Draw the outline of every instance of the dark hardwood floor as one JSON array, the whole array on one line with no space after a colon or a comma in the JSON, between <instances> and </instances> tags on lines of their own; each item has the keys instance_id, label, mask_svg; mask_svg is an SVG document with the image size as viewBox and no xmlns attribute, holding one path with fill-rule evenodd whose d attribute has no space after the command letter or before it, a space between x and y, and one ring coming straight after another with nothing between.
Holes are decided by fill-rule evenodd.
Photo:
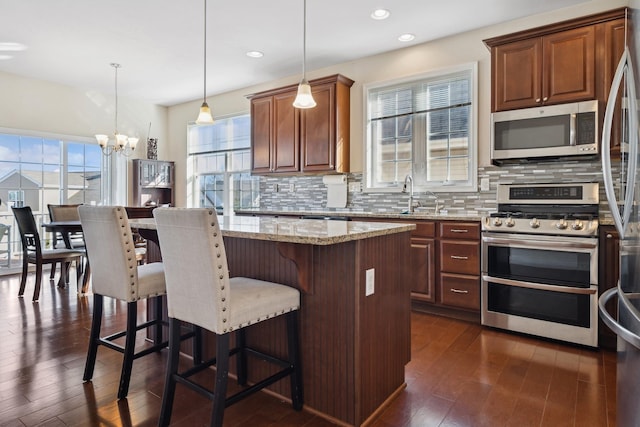
<instances>
[{"instance_id":1,"label":"dark hardwood floor","mask_svg":"<svg viewBox=\"0 0 640 427\"><path fill-rule=\"evenodd\" d=\"M412 360L406 369L407 388L375 420L372 427L475 426L615 426L615 353L597 351L505 333L464 322L414 312L412 316ZM139 359L134 363L130 392L127 399L117 402L116 395L121 363L120 354L104 348L100 348L93 382L83 383L82 377L91 319L91 297L76 295L75 283L62 290L44 281L40 303L17 297L19 276L0 277L0 426L156 426L160 406L166 359L166 351ZM228 408L225 417L225 426L294 426L319 427L333 424L308 412L295 412L288 403L266 393L259 393ZM204 398L178 385L172 426L208 426L211 405ZM121 327L126 310L124 304L105 302L105 327L115 331ZM31 277L26 294L34 284Z\"/></svg>"}]
</instances>

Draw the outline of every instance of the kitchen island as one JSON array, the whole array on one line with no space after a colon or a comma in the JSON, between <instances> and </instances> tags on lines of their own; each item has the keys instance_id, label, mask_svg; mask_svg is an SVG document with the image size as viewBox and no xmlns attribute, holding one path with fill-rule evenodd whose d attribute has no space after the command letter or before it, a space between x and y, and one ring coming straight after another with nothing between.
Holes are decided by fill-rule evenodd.
<instances>
[{"instance_id":1,"label":"kitchen island","mask_svg":"<svg viewBox=\"0 0 640 427\"><path fill-rule=\"evenodd\" d=\"M304 392L304 409L318 414L341 425L356 426L364 425L405 387L404 369L410 358L410 288L405 277L410 268L410 233L416 225L375 222L313 220L285 218L219 217L231 275L251 277L285 284L301 289L300 330ZM276 318L251 326L247 331L247 339L251 344L282 356L287 355L283 319ZM289 385L281 380L269 388L271 392L289 399ZM267 365L249 364L249 380L264 376ZM153 220L131 220L132 228L155 229ZM206 340L208 355L212 352L212 340Z\"/></svg>"}]
</instances>

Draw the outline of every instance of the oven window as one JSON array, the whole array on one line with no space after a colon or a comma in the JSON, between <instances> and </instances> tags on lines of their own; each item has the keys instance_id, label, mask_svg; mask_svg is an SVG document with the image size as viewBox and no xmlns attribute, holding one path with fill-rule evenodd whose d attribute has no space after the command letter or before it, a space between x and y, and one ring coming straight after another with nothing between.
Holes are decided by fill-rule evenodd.
<instances>
[{"instance_id":1,"label":"oven window","mask_svg":"<svg viewBox=\"0 0 640 427\"><path fill-rule=\"evenodd\" d=\"M515 280L546 284L552 284L586 288L590 286L590 268L591 254L587 253L537 249L518 248L495 246L487 246L488 273L490 276Z\"/></svg>"},{"instance_id":2,"label":"oven window","mask_svg":"<svg viewBox=\"0 0 640 427\"><path fill-rule=\"evenodd\" d=\"M590 328L590 295L574 294L504 285L489 282L488 287L488 310L490 311L559 323L587 328Z\"/></svg>"}]
</instances>

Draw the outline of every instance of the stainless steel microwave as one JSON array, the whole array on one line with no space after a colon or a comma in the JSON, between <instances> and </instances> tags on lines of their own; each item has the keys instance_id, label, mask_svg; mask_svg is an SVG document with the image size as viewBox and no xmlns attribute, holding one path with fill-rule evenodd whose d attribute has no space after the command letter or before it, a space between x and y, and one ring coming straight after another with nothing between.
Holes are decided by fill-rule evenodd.
<instances>
[{"instance_id":1,"label":"stainless steel microwave","mask_svg":"<svg viewBox=\"0 0 640 427\"><path fill-rule=\"evenodd\" d=\"M598 105L597 100L579 102L492 113L491 119L491 158L493 163L498 164L505 162L538 159L554 159L589 155L593 156L599 154Z\"/></svg>"}]
</instances>

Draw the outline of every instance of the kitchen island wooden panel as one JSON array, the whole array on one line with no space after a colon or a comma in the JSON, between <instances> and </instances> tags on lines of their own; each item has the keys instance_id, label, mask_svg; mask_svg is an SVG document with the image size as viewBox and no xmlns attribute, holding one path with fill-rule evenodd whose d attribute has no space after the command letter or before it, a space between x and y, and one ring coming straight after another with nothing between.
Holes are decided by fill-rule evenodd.
<instances>
[{"instance_id":1,"label":"kitchen island wooden panel","mask_svg":"<svg viewBox=\"0 0 640 427\"><path fill-rule=\"evenodd\" d=\"M334 232L337 221L311 220L268 220L259 225L267 234L251 238L235 231L222 228L231 276L245 276L282 283L301 289L300 330L304 396L304 409L318 414L341 425L360 426L378 414L406 385L404 377L405 366L410 360L410 283L407 276L410 268L410 233L415 226L399 228L400 224L370 224L354 222L336 225L352 231ZM246 328L247 341L253 346L284 357L287 353L283 319L276 318ZM249 363L249 380L263 377L270 366ZM306 226L314 228L327 222L328 236L318 238L305 234ZM268 388L272 392L289 399L289 384L282 380ZM366 296L366 271L374 269L374 294ZM214 339L205 339L205 355L214 355ZM290 233L301 234L301 241L311 241L316 243L295 243L290 241ZM309 270L303 275L309 283L299 284L301 267ZM190 343L184 343L184 353L190 352ZM298 265L300 259L308 260L308 264ZM361 233L359 238L344 237ZM332 244L321 244L331 238ZM279 231L281 239L277 237L274 230ZM294 224L298 231L292 231Z\"/></svg>"},{"instance_id":2,"label":"kitchen island wooden panel","mask_svg":"<svg viewBox=\"0 0 640 427\"><path fill-rule=\"evenodd\" d=\"M329 245L313 247L313 284L310 292L302 294L300 329L305 407L347 425L360 426L381 407L388 399L405 386L404 369L410 358L410 294L409 283L405 276L409 268L410 251L409 232ZM298 288L297 271L293 262L281 256L276 242L225 237L231 275L252 277L287 284ZM247 339L258 347L286 356L286 345L282 318L252 326L247 332ZM365 297L367 269L375 270L375 293ZM250 368L249 378L264 377L266 366L253 364ZM282 381L272 387L273 392L289 398L289 385Z\"/></svg>"}]
</instances>

